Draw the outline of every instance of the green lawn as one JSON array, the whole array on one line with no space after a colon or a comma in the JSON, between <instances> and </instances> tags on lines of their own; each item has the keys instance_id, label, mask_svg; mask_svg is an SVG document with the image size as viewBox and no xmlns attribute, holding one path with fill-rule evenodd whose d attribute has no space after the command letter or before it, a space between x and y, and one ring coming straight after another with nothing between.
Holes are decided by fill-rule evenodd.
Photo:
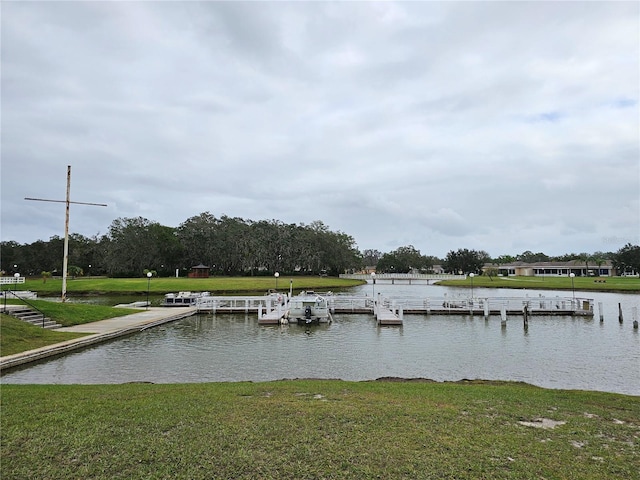
<instances>
[{"instance_id":1,"label":"green lawn","mask_svg":"<svg viewBox=\"0 0 640 480\"><path fill-rule=\"evenodd\" d=\"M41 328L16 319L1 313L0 322L0 355L4 356L30 350L76 338L84 335L72 333L54 331ZM78 325L139 312L140 310L125 308L116 308L107 306L69 303L62 303L37 300L29 300L30 304L36 307L51 319L64 326ZM7 304L16 304L21 302L10 300Z\"/></svg>"},{"instance_id":2,"label":"green lawn","mask_svg":"<svg viewBox=\"0 0 640 480\"><path fill-rule=\"evenodd\" d=\"M574 289L582 291L589 290L603 291L640 292L640 279L628 277L574 277L572 286L572 278L564 277L526 277L522 276L514 277L490 277L483 275L473 277L473 287L479 287L498 288L570 290ZM439 282L440 285L451 286L470 287L472 282L469 276L466 280L444 280Z\"/></svg>"},{"instance_id":3,"label":"green lawn","mask_svg":"<svg viewBox=\"0 0 640 480\"><path fill-rule=\"evenodd\" d=\"M265 292L270 289L274 289L276 285L276 279L272 277L214 277L199 279L167 277L153 277L149 282L147 278L108 278L104 277L96 278L92 277L67 280L67 294L132 294L145 295L149 286L149 293L158 294L185 291L205 291L221 293L250 292ZM278 290L288 290L292 279L294 289L311 289L324 290L347 287L362 284L362 281L316 276L284 277L278 278ZM27 279L24 285L20 285L20 289L36 292L40 295L56 295L61 293L62 287L62 279L48 279L45 284L41 279Z\"/></svg>"},{"instance_id":4,"label":"green lawn","mask_svg":"<svg viewBox=\"0 0 640 480\"><path fill-rule=\"evenodd\" d=\"M1 392L2 414L1 418L2 480L33 478L70 479L342 479L639 479L640 456L640 397L594 392L548 390L517 383L478 382L446 383L390 382L351 382L324 380L299 380L261 383L222 383L167 385L141 384L108 385L3 385ZM555 428L538 428L555 422Z\"/></svg>"},{"instance_id":5,"label":"green lawn","mask_svg":"<svg viewBox=\"0 0 640 480\"><path fill-rule=\"evenodd\" d=\"M141 309L125 308L117 308L109 306L77 303L65 303L40 300L29 300L28 304L32 305L45 314L45 316L50 318L63 326L71 326L137 313ZM22 304L17 300L8 300L7 304Z\"/></svg>"},{"instance_id":6,"label":"green lawn","mask_svg":"<svg viewBox=\"0 0 640 480\"><path fill-rule=\"evenodd\" d=\"M4 314L0 314L0 356L6 356L77 338L84 336L86 334L67 332L58 332L54 330L48 330L17 319Z\"/></svg>"}]
</instances>

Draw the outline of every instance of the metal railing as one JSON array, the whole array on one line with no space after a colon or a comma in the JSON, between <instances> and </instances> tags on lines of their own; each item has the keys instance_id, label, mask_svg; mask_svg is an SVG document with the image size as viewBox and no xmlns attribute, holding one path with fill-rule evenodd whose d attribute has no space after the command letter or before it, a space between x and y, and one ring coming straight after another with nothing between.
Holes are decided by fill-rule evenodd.
<instances>
[{"instance_id":1,"label":"metal railing","mask_svg":"<svg viewBox=\"0 0 640 480\"><path fill-rule=\"evenodd\" d=\"M514 313L523 313L525 306L529 315L593 315L594 299L553 296L555 297L473 297L456 295L436 297L389 297L378 294L375 299L378 305L392 310L401 308L405 312L426 313L477 314L481 312L494 315L504 311ZM285 304L289 301L287 295L278 296L212 296L199 298L195 306L199 311L220 312L254 312L264 310L269 311L279 305ZM374 305L374 297L364 295L338 294L321 295L326 299L330 312L355 313L371 312Z\"/></svg>"},{"instance_id":2,"label":"metal railing","mask_svg":"<svg viewBox=\"0 0 640 480\"><path fill-rule=\"evenodd\" d=\"M42 317L42 329L45 326L46 314L37 307L24 298L19 296L16 292L9 290L4 290L4 302L3 313L8 314L7 310L6 301L8 293L14 296L18 300L29 306L31 308L39 313Z\"/></svg>"},{"instance_id":3,"label":"metal railing","mask_svg":"<svg viewBox=\"0 0 640 480\"><path fill-rule=\"evenodd\" d=\"M475 297L449 296L425 298L417 297L385 297L380 294L376 300L379 304L388 308L402 308L405 312L412 311L429 313L433 312L464 313L482 311L490 313L499 312L503 310L514 312L523 312L526 305L529 314L575 313L581 315L593 315L594 299L566 297ZM328 297L329 305L332 310L347 311L361 311L373 308L373 298L368 296L349 296L340 294Z\"/></svg>"},{"instance_id":4,"label":"metal railing","mask_svg":"<svg viewBox=\"0 0 640 480\"><path fill-rule=\"evenodd\" d=\"M340 274L339 278L362 280L371 280L373 277L376 280L454 280L467 279L466 275L448 274L432 274L410 273L376 273L375 276L368 274Z\"/></svg>"},{"instance_id":5,"label":"metal railing","mask_svg":"<svg viewBox=\"0 0 640 480\"><path fill-rule=\"evenodd\" d=\"M251 312L266 308L278 302L278 296L212 296L197 298L195 305L196 309L200 311L222 311L236 312L240 311ZM287 297L284 294L280 296L280 302L284 301Z\"/></svg>"}]
</instances>

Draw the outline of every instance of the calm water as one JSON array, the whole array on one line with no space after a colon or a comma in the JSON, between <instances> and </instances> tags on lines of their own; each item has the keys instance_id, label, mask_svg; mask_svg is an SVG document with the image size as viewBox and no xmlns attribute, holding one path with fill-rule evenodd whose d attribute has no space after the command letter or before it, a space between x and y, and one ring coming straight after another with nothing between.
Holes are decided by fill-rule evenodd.
<instances>
[{"instance_id":1,"label":"calm water","mask_svg":"<svg viewBox=\"0 0 640 480\"><path fill-rule=\"evenodd\" d=\"M368 380L386 376L430 378L436 380L483 379L518 380L549 388L598 390L640 395L640 333L632 328L632 312L640 303L638 295L576 292L576 296L595 298L596 316L592 319L565 317L533 317L526 332L521 317L511 317L505 329L497 316L485 321L483 317L405 315L403 327L378 327L370 315L335 315L333 324L309 327L295 325L266 327L258 326L256 315L200 315L147 330L138 334L8 373L2 376L2 383L120 383L138 381L165 383L223 381L261 381L288 378L338 378L348 380ZM420 285L376 285L376 291L398 296L419 296L466 295L459 289ZM475 296L524 296L524 291L474 289ZM566 292L526 291L531 296L572 296ZM354 293L371 295L373 286L354 288ZM618 323L618 302L622 303L625 319L622 325ZM603 302L605 321L599 322L597 302Z\"/></svg>"}]
</instances>

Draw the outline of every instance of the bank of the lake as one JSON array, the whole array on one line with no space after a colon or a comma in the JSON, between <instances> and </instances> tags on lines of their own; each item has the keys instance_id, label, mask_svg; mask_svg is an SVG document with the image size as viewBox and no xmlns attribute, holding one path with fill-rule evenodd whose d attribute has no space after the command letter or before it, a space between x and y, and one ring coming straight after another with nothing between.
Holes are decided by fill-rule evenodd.
<instances>
[{"instance_id":1,"label":"bank of the lake","mask_svg":"<svg viewBox=\"0 0 640 480\"><path fill-rule=\"evenodd\" d=\"M33 350L71 340L82 338L86 334L70 332L62 332L45 329L17 319L5 314L0 314L0 356L4 357L27 351Z\"/></svg>"},{"instance_id":2,"label":"bank of the lake","mask_svg":"<svg viewBox=\"0 0 640 480\"><path fill-rule=\"evenodd\" d=\"M0 355L3 357L79 338L85 335L76 333L44 329L37 325L33 325L2 313L0 317ZM109 306L67 302L65 303L30 299L28 306L35 308L46 317L65 327L90 323L112 318L133 315L141 310L130 308L116 308ZM23 304L18 300L12 299L7 301L8 305Z\"/></svg>"},{"instance_id":3,"label":"bank of the lake","mask_svg":"<svg viewBox=\"0 0 640 480\"><path fill-rule=\"evenodd\" d=\"M514 289L525 289L571 291L575 290L586 291L632 293L640 293L640 278L634 277L576 277L572 279L568 277L533 277L529 276L505 277L490 277L486 275L468 277L463 280L442 280L437 283L443 286L471 288L471 284L475 287Z\"/></svg>"},{"instance_id":4,"label":"bank of the lake","mask_svg":"<svg viewBox=\"0 0 640 480\"><path fill-rule=\"evenodd\" d=\"M385 478L428 479L526 478L637 479L640 456L640 397L606 393L543 389L519 383L483 382L435 383L426 382L294 380L288 381L249 383L82 385L4 385L0 393L2 405L2 478L6 480L29 478L90 478L94 479L155 478L198 479L221 478L247 479L312 478L337 479Z\"/></svg>"}]
</instances>

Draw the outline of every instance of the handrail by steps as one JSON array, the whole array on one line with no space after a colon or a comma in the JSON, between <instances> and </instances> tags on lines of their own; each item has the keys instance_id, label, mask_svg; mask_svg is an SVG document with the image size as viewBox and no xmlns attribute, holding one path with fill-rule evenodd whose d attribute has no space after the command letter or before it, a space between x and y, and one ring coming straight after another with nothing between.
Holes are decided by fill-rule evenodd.
<instances>
[{"instance_id":1,"label":"handrail by steps","mask_svg":"<svg viewBox=\"0 0 640 480\"><path fill-rule=\"evenodd\" d=\"M26 304L31 308L35 310L42 315L42 328L44 328L46 315L45 313L25 299L19 296L16 292L9 290L5 290L4 293L5 298L5 302L4 313L6 313L7 312L6 307L6 296L7 292L11 293L15 298L22 302Z\"/></svg>"}]
</instances>

